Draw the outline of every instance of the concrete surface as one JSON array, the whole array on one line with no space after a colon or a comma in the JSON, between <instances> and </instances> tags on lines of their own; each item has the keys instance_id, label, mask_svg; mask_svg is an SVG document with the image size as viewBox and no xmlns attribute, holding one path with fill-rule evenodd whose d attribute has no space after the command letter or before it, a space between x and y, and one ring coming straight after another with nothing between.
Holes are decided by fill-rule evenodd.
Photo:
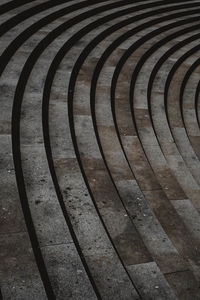
<instances>
[{"instance_id":1,"label":"concrete surface","mask_svg":"<svg viewBox=\"0 0 200 300\"><path fill-rule=\"evenodd\" d=\"M141 0L69 0L12 0L1 0L0 8L0 170L0 299L30 300L59 299L87 300L91 299L120 300L196 300L200 299L200 114L200 59L200 0L161 1Z\"/></svg>"}]
</instances>

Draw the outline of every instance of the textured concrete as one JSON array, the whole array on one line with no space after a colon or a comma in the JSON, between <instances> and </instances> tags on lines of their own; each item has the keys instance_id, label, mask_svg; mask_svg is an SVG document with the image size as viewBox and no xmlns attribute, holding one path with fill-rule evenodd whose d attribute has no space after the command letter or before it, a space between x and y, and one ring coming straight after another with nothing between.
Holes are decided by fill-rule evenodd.
<instances>
[{"instance_id":1,"label":"textured concrete","mask_svg":"<svg viewBox=\"0 0 200 300\"><path fill-rule=\"evenodd\" d=\"M2 0L0 4L0 103L1 107L0 126L0 299L23 300L33 299L112 300L196 300L200 299L200 77L200 55L200 0L161 1L141 0L69 0L28 0Z\"/></svg>"}]
</instances>

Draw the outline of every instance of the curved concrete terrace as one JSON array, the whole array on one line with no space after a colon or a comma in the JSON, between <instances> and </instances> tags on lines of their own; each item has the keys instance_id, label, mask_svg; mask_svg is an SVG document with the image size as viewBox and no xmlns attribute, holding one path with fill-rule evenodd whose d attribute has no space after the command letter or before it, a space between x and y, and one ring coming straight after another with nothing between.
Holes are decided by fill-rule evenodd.
<instances>
[{"instance_id":1,"label":"curved concrete terrace","mask_svg":"<svg viewBox=\"0 0 200 300\"><path fill-rule=\"evenodd\" d=\"M59 299L88 300L100 299L107 300L200 300L200 93L200 0L52 0L1 0L0 7L0 169L0 299L28 300Z\"/></svg>"}]
</instances>

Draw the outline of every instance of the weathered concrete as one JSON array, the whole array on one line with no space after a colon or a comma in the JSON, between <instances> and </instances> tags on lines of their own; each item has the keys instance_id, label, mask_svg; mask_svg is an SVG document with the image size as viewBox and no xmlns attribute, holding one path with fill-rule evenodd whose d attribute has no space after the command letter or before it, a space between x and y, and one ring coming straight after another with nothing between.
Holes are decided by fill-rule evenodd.
<instances>
[{"instance_id":1,"label":"weathered concrete","mask_svg":"<svg viewBox=\"0 0 200 300\"><path fill-rule=\"evenodd\" d=\"M144 0L136 1L95 0L45 1L14 1L2 0L0 6L0 102L1 106L0 125L0 288L3 299L60 299L176 300L200 300L200 200L200 106L199 98L200 88L199 77L200 1L181 0L177 2Z\"/></svg>"}]
</instances>

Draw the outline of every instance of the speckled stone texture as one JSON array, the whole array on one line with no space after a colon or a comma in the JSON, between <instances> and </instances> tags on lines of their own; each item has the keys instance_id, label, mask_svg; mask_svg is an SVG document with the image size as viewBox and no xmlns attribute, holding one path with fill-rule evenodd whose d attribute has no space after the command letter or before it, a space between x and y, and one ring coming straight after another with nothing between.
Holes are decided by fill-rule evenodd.
<instances>
[{"instance_id":1,"label":"speckled stone texture","mask_svg":"<svg viewBox=\"0 0 200 300\"><path fill-rule=\"evenodd\" d=\"M0 299L11 300L96 300L200 300L200 75L200 0L44 0L1 0L0 5L0 207Z\"/></svg>"}]
</instances>

